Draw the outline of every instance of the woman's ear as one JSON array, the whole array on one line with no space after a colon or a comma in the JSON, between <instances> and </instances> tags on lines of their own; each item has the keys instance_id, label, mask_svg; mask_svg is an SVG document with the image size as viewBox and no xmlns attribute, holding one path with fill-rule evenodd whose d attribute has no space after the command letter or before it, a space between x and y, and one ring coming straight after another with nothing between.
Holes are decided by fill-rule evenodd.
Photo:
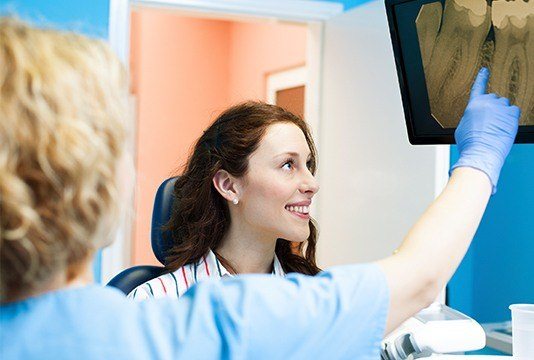
<instances>
[{"instance_id":1,"label":"woman's ear","mask_svg":"<svg viewBox=\"0 0 534 360\"><path fill-rule=\"evenodd\" d=\"M232 202L238 199L238 187L235 178L226 171L221 169L217 171L213 178L213 185L221 195L225 199Z\"/></svg>"}]
</instances>

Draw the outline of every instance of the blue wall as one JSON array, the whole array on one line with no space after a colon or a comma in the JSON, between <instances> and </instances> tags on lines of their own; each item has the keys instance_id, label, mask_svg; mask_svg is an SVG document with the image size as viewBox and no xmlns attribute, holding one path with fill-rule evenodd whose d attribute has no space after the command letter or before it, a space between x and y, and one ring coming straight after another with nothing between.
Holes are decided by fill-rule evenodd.
<instances>
[{"instance_id":1,"label":"blue wall","mask_svg":"<svg viewBox=\"0 0 534 360\"><path fill-rule=\"evenodd\" d=\"M534 303L534 145L514 145L503 169L497 193L492 197L470 249L448 286L448 300L450 305L482 322L496 322L510 319L509 304L523 302ZM346 0L334 2L343 3L346 11L370 0ZM451 165L457 160L458 154L456 146L451 146Z\"/></svg>"},{"instance_id":2,"label":"blue wall","mask_svg":"<svg viewBox=\"0 0 534 360\"><path fill-rule=\"evenodd\" d=\"M319 1L324 1L331 2L340 3L344 5L344 10L346 11L355 7L362 4L372 1L373 0L338 0L340 1L332 0L321 0Z\"/></svg>"},{"instance_id":3,"label":"blue wall","mask_svg":"<svg viewBox=\"0 0 534 360\"><path fill-rule=\"evenodd\" d=\"M514 145L500 176L498 192L491 198L470 250L448 286L448 299L451 306L470 315L480 322L493 322L510 320L508 306L513 303L534 303L534 144ZM458 159L458 150L454 145L451 149L451 164Z\"/></svg>"},{"instance_id":4,"label":"blue wall","mask_svg":"<svg viewBox=\"0 0 534 360\"><path fill-rule=\"evenodd\" d=\"M0 15L14 15L38 25L71 30L95 37L108 38L109 0L79 0L75 1L55 0L16 0L0 4ZM94 273L95 281L100 281L101 277L101 256L100 251L95 258L94 265Z\"/></svg>"},{"instance_id":5,"label":"blue wall","mask_svg":"<svg viewBox=\"0 0 534 360\"><path fill-rule=\"evenodd\" d=\"M50 0L9 0L0 4L0 13L4 14L14 14L26 20L29 20L36 24L71 30L98 37L107 38L108 34L109 0L84 0L72 1Z\"/></svg>"}]
</instances>

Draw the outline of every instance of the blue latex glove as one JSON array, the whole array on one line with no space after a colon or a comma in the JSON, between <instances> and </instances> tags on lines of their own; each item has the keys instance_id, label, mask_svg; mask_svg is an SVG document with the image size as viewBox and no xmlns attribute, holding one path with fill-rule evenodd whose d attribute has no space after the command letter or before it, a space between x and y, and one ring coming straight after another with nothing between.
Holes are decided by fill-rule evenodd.
<instances>
[{"instance_id":1,"label":"blue latex glove","mask_svg":"<svg viewBox=\"0 0 534 360\"><path fill-rule=\"evenodd\" d=\"M451 168L451 172L458 167L466 166L480 170L487 174L492 184L492 195L496 192L500 172L506 158L512 146L517 133L520 115L520 109L516 106L510 106L509 99L499 97L495 94L486 94L487 83L489 78L489 70L483 67L479 72L473 84L469 102L462 118L455 132L455 138L460 155L459 161Z\"/></svg>"}]
</instances>

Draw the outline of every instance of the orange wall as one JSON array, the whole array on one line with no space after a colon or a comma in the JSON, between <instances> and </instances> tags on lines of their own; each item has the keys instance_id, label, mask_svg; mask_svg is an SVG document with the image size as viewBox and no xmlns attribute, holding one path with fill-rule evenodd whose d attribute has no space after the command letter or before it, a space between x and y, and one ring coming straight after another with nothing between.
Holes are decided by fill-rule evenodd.
<instances>
[{"instance_id":1,"label":"orange wall","mask_svg":"<svg viewBox=\"0 0 534 360\"><path fill-rule=\"evenodd\" d=\"M251 98L264 99L266 73L305 63L305 28L292 25L278 25L263 23L241 23L218 20L183 17L176 13L147 9L132 12L131 23L131 58L132 88L138 99L136 211L132 256L132 264L158 264L150 248L150 227L153 199L158 186L165 178L180 172L180 167L186 160L191 146L217 114L233 103Z\"/></svg>"},{"instance_id":2,"label":"orange wall","mask_svg":"<svg viewBox=\"0 0 534 360\"><path fill-rule=\"evenodd\" d=\"M132 52L133 88L138 96L137 164L136 215L133 248L133 264L157 264L150 247L150 225L154 195L160 183L171 174L184 162L193 139L197 138L210 121L213 111L224 108L227 104L228 72L229 23L222 21L182 18L178 22L175 14L151 10L132 13Z\"/></svg>"},{"instance_id":3,"label":"orange wall","mask_svg":"<svg viewBox=\"0 0 534 360\"><path fill-rule=\"evenodd\" d=\"M297 66L304 65L306 56L306 28L302 26L276 23L256 23L234 22L231 29L230 70L229 100L233 103L238 102L244 99L253 99L266 100L266 76L270 73Z\"/></svg>"}]
</instances>

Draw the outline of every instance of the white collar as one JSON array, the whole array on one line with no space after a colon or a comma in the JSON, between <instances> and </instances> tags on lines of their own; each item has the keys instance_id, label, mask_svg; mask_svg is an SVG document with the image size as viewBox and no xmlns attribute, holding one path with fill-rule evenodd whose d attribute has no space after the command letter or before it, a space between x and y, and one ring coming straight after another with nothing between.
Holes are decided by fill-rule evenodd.
<instances>
[{"instance_id":1,"label":"white collar","mask_svg":"<svg viewBox=\"0 0 534 360\"><path fill-rule=\"evenodd\" d=\"M212 276L216 276L220 277L231 276L229 277L235 276L230 271L226 269L223 265L217 258L214 252L210 249L207 256L206 255L206 260L211 268L215 270L212 272ZM272 274L276 276L284 277L286 275L280 262L278 258L275 253L273 264L273 269Z\"/></svg>"},{"instance_id":2,"label":"white collar","mask_svg":"<svg viewBox=\"0 0 534 360\"><path fill-rule=\"evenodd\" d=\"M286 274L276 254L275 254L274 258L273 267L273 275L284 277Z\"/></svg>"}]
</instances>

